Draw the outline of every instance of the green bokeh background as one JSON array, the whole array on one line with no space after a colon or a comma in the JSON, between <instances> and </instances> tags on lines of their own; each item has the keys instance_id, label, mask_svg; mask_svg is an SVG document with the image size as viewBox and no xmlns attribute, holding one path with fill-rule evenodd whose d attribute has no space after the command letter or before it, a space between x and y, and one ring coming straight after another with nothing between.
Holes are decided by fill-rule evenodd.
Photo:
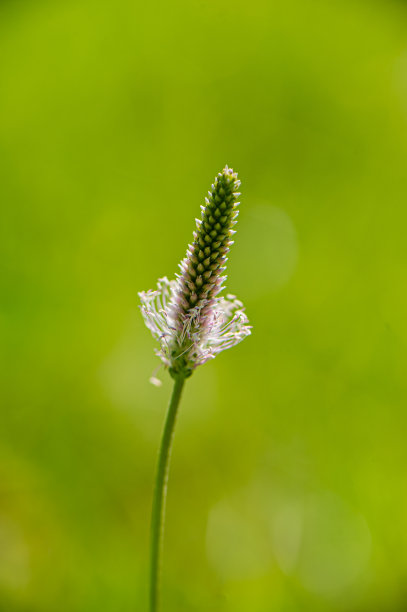
<instances>
[{"instance_id":1,"label":"green bokeh background","mask_svg":"<svg viewBox=\"0 0 407 612\"><path fill-rule=\"evenodd\" d=\"M230 262L228 290L244 300L254 335L197 371L187 385L177 428L170 479L163 577L163 612L404 611L407 607L406 289L407 3L399 1L293 0L134 2L129 0L62 2L3 1L0 5L0 264L1 268L0 353L0 612L129 612L147 610L148 542L152 487L159 437L171 386L167 373L159 390L147 382L157 363L152 339L139 314L137 291L154 287L157 277L174 275L183 256L207 189L225 162L237 170L242 181L241 214Z\"/></svg>"}]
</instances>

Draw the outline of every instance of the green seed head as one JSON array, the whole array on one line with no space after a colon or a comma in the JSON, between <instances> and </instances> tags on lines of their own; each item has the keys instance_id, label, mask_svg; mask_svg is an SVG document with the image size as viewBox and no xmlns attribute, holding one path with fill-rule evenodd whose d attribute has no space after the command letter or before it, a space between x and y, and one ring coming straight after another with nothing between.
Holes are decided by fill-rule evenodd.
<instances>
[{"instance_id":1,"label":"green seed head","mask_svg":"<svg viewBox=\"0 0 407 612\"><path fill-rule=\"evenodd\" d=\"M180 262L180 273L175 281L170 281L165 277L158 280L157 290L140 293L141 308L146 324L160 344L159 355L173 377L190 376L194 369L214 357L222 351L235 345L249 335L251 327L245 314L243 305L235 296L229 295L223 297L218 295L222 288L225 277L226 263L234 232L233 228L236 222L240 181L234 171L226 166L216 177L205 203L201 208L201 219L196 219L196 230L193 235L193 241L187 250L186 257Z\"/></svg>"},{"instance_id":2,"label":"green seed head","mask_svg":"<svg viewBox=\"0 0 407 612\"><path fill-rule=\"evenodd\" d=\"M212 322L213 307L217 294L221 291L226 267L227 255L232 244L233 228L236 222L240 181L234 171L226 166L216 177L202 208L201 220L197 220L197 230L193 233L194 241L188 248L186 256L180 265L181 273L178 277L178 284L173 301L172 314L181 341L175 341L172 349L175 365L172 369L174 373L188 369L188 338L183 336L183 331L188 327L189 334L203 335Z\"/></svg>"}]
</instances>

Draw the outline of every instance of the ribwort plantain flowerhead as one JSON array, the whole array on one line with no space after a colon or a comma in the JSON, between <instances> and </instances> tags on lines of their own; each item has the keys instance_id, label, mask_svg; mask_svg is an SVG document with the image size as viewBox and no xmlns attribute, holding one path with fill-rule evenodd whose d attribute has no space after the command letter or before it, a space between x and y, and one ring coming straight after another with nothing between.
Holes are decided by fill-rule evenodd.
<instances>
[{"instance_id":1,"label":"ribwort plantain flowerhead","mask_svg":"<svg viewBox=\"0 0 407 612\"><path fill-rule=\"evenodd\" d=\"M233 242L232 235L236 232L232 229L236 222L240 181L234 171L226 166L222 172L218 174L201 210L201 219L196 219L196 230L193 234L193 242L188 247L186 255L180 264L180 274L176 274L176 280L170 281L165 277L158 280L157 289L139 293L142 314L146 324L160 344L160 348L157 353L174 378L179 375L188 377L197 366L216 356L220 352L235 345L251 333L242 303L230 294L225 297L218 296L226 279L225 275L227 255Z\"/></svg>"}]
</instances>

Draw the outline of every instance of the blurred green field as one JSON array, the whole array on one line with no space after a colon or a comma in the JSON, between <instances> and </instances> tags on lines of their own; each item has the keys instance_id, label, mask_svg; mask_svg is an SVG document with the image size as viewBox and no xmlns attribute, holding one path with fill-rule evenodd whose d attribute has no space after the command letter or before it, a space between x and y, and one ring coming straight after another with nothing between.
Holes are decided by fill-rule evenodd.
<instances>
[{"instance_id":1,"label":"blurred green field","mask_svg":"<svg viewBox=\"0 0 407 612\"><path fill-rule=\"evenodd\" d=\"M216 173L227 163L237 171L242 181L241 213L230 261L228 289L244 301L254 332L248 340L197 371L187 384L175 439L168 500L163 579L163 612L395 612L407 610L407 447L406 443L407 255L407 4L401 1L291 0L136 2L129 1L36 2L22 1L0 3L0 402L0 612L129 612L146 610L150 508L157 449L171 384L166 373L160 390L147 382L158 362L153 341L139 314L137 291L153 288L159 276L173 276L191 238L199 207Z\"/></svg>"}]
</instances>

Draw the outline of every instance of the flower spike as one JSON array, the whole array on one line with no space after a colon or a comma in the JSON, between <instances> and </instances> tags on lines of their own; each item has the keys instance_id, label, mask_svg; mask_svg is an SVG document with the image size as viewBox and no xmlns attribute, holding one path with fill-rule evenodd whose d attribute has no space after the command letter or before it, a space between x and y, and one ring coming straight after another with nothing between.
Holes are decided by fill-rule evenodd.
<instances>
[{"instance_id":1,"label":"flower spike","mask_svg":"<svg viewBox=\"0 0 407 612\"><path fill-rule=\"evenodd\" d=\"M226 166L222 172L218 174L201 211L201 218L196 220L196 230L193 234L193 242L188 247L186 255L179 265L180 273L175 281L169 281L166 277L159 279L155 291L140 292L141 309L146 325L161 345L157 353L174 378L179 375L188 377L197 366L216 356L220 352L235 345L252 332L242 303L233 296L222 297L218 296L226 279L225 275L227 255L233 242L231 238L235 232L232 228L236 223L238 200L240 183L235 172Z\"/></svg>"}]
</instances>

